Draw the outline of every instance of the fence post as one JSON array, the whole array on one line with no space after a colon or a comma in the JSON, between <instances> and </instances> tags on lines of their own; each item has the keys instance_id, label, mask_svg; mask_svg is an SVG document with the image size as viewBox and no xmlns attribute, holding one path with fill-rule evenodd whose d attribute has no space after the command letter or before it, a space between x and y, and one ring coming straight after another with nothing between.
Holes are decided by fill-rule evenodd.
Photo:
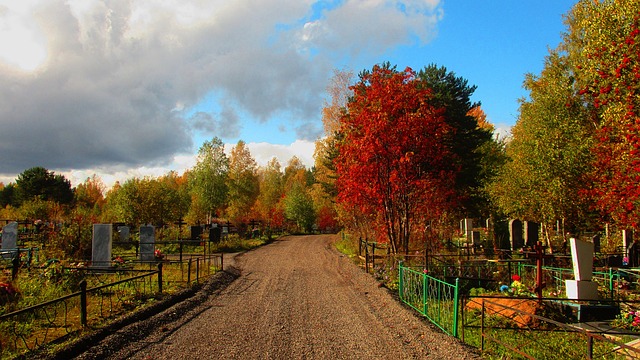
<instances>
[{"instance_id":1,"label":"fence post","mask_svg":"<svg viewBox=\"0 0 640 360\"><path fill-rule=\"evenodd\" d=\"M372 272L375 272L375 258L376 242L372 243Z\"/></svg>"},{"instance_id":2,"label":"fence post","mask_svg":"<svg viewBox=\"0 0 640 360\"><path fill-rule=\"evenodd\" d=\"M369 247L368 240L365 239L365 271L368 275L369 271Z\"/></svg>"},{"instance_id":3,"label":"fence post","mask_svg":"<svg viewBox=\"0 0 640 360\"><path fill-rule=\"evenodd\" d=\"M613 269L611 268L609 268L609 287L611 300L613 300L615 299L614 286L613 273Z\"/></svg>"},{"instance_id":4,"label":"fence post","mask_svg":"<svg viewBox=\"0 0 640 360\"><path fill-rule=\"evenodd\" d=\"M200 258L197 258L196 261L196 282L199 283L199 272Z\"/></svg>"},{"instance_id":5,"label":"fence post","mask_svg":"<svg viewBox=\"0 0 640 360\"><path fill-rule=\"evenodd\" d=\"M81 292L80 297L80 318L81 324L83 327L87 326L87 284L86 280L82 280L79 285L80 285Z\"/></svg>"},{"instance_id":6,"label":"fence post","mask_svg":"<svg viewBox=\"0 0 640 360\"><path fill-rule=\"evenodd\" d=\"M459 298L459 278L456 278L455 283L454 293L453 314L453 327L452 332L454 337L458 337L458 320Z\"/></svg>"},{"instance_id":7,"label":"fence post","mask_svg":"<svg viewBox=\"0 0 640 360\"><path fill-rule=\"evenodd\" d=\"M399 280L398 287L399 291L399 295L400 299L404 301L403 296L403 284L404 286L403 280L404 276L403 275L403 262L401 261L399 261L399 268L398 266L399 271L398 278L399 276L398 282Z\"/></svg>"},{"instance_id":8,"label":"fence post","mask_svg":"<svg viewBox=\"0 0 640 360\"><path fill-rule=\"evenodd\" d=\"M159 262L158 265L158 292L161 294L163 290L162 287L163 287L162 282L163 284L163 266L162 262Z\"/></svg>"},{"instance_id":9,"label":"fence post","mask_svg":"<svg viewBox=\"0 0 640 360\"><path fill-rule=\"evenodd\" d=\"M187 280L187 284L190 284L191 278L191 271L192 263L192 259L190 258L188 262L188 269Z\"/></svg>"},{"instance_id":10,"label":"fence post","mask_svg":"<svg viewBox=\"0 0 640 360\"><path fill-rule=\"evenodd\" d=\"M485 300L483 297L482 299L481 322L481 353L484 353L485 335L485 326L484 328L485 322Z\"/></svg>"},{"instance_id":11,"label":"fence post","mask_svg":"<svg viewBox=\"0 0 640 360\"><path fill-rule=\"evenodd\" d=\"M220 253L220 265L221 269L220 269L221 271L224 270L224 254L222 253Z\"/></svg>"},{"instance_id":12,"label":"fence post","mask_svg":"<svg viewBox=\"0 0 640 360\"><path fill-rule=\"evenodd\" d=\"M423 288L422 294L423 300L422 298L423 306L423 316L427 316L428 307L427 306L427 294L428 288L427 279L427 275L424 271L422 272ZM438 301L440 300L438 297Z\"/></svg>"}]
</instances>

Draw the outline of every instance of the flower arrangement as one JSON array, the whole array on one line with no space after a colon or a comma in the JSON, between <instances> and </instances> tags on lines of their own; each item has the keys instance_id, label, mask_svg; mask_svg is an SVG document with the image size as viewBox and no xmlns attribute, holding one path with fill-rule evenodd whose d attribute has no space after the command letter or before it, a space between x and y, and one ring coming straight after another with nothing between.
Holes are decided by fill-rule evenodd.
<instances>
[{"instance_id":1,"label":"flower arrangement","mask_svg":"<svg viewBox=\"0 0 640 360\"><path fill-rule=\"evenodd\" d=\"M617 327L624 329L635 331L640 331L640 311L628 311L620 314L616 318L611 324Z\"/></svg>"},{"instance_id":2,"label":"flower arrangement","mask_svg":"<svg viewBox=\"0 0 640 360\"><path fill-rule=\"evenodd\" d=\"M123 267L125 263L125 261L122 257L118 256L116 256L113 260L113 267L119 268L117 267Z\"/></svg>"},{"instance_id":3,"label":"flower arrangement","mask_svg":"<svg viewBox=\"0 0 640 360\"><path fill-rule=\"evenodd\" d=\"M156 249L154 252L154 258L159 261L163 260L165 256L161 251L162 250Z\"/></svg>"},{"instance_id":4,"label":"flower arrangement","mask_svg":"<svg viewBox=\"0 0 640 360\"><path fill-rule=\"evenodd\" d=\"M512 296L531 296L531 292L521 281L521 277L516 274L511 277L512 282L510 286L508 285L500 285L500 292L507 293Z\"/></svg>"}]
</instances>

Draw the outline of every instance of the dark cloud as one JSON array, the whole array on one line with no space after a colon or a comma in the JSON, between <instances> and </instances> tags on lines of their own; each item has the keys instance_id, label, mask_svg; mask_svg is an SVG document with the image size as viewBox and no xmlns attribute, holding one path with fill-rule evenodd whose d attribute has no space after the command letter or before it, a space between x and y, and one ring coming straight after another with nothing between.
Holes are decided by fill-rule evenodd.
<instances>
[{"instance_id":1,"label":"dark cloud","mask_svg":"<svg viewBox=\"0 0 640 360\"><path fill-rule=\"evenodd\" d=\"M258 2L238 1L166 1L161 4L129 0L111 1L58 0L45 1L25 9L0 8L0 18L8 24L19 24L25 32L46 40L47 58L36 71L24 71L3 63L2 53L9 50L0 46L0 174L15 174L35 165L54 169L117 169L167 165L179 154L194 153L193 132L229 138L240 136L243 120L266 122L284 113L301 138L315 140L320 134L320 109L326 82L333 67L330 54L367 51L372 42L362 42L374 29L381 40L376 46L382 49L407 41L412 33L430 32L434 15L421 6L390 8L383 4L364 9L352 0L326 10L319 19L311 20L312 6L306 2L271 0ZM217 110L210 112L193 112L195 105L215 93ZM409 4L421 4L425 1L404 1Z\"/></svg>"}]
</instances>

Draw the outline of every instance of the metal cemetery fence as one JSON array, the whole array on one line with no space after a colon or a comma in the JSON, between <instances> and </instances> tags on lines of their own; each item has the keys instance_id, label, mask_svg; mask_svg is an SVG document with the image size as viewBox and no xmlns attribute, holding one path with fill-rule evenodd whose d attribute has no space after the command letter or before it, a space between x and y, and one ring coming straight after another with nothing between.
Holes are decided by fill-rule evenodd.
<instances>
[{"instance_id":1,"label":"metal cemetery fence","mask_svg":"<svg viewBox=\"0 0 640 360\"><path fill-rule=\"evenodd\" d=\"M95 329L106 325L109 321L134 310L153 300L159 294L171 293L199 282L223 268L223 253L203 255L185 255L184 260L169 260L146 262L122 259L103 264L93 263L94 267L62 268L78 277L80 290L58 298L8 313L0 315L0 359L12 358L19 354L37 349L45 345L64 339L77 333L86 328ZM32 268L28 271L31 277L43 277L38 272L46 269Z\"/></svg>"},{"instance_id":2,"label":"metal cemetery fence","mask_svg":"<svg viewBox=\"0 0 640 360\"><path fill-rule=\"evenodd\" d=\"M21 352L35 349L76 332L85 327L98 327L107 319L113 318L131 310L136 307L136 300L143 300L151 297L157 292L162 293L162 263L156 270L148 271L127 270L128 274L137 274L121 280L98 286L87 288L87 281L83 280L80 284L80 290L62 297L0 316L0 357L14 356ZM152 279L157 275L157 280Z\"/></svg>"},{"instance_id":3,"label":"metal cemetery fence","mask_svg":"<svg viewBox=\"0 0 640 360\"><path fill-rule=\"evenodd\" d=\"M582 327L575 324L567 324L524 310L523 303L538 303L538 300L529 298L503 298L487 296L474 296L464 298L462 321L462 341L481 349L483 357L492 358L557 359L640 359L640 350L628 343L630 338L622 331L604 330L588 327ZM555 301L551 299L544 301Z\"/></svg>"},{"instance_id":4,"label":"metal cemetery fence","mask_svg":"<svg viewBox=\"0 0 640 360\"><path fill-rule=\"evenodd\" d=\"M405 266L401 261L399 267L399 296L402 301L416 310L426 317L433 323L440 328L446 333L454 337L458 337L458 307L459 285L458 279L454 285L430 276L423 271L419 271Z\"/></svg>"}]
</instances>

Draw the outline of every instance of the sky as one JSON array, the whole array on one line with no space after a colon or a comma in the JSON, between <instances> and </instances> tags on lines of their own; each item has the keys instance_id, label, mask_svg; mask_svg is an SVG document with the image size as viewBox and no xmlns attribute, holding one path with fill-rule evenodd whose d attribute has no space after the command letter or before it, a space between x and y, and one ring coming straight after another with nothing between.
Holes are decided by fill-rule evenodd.
<instances>
[{"instance_id":1,"label":"sky","mask_svg":"<svg viewBox=\"0 0 640 360\"><path fill-rule=\"evenodd\" d=\"M508 0L471 1L455 0L233 0L0 0L0 182L11 184L22 171L38 165L67 177L74 186L96 173L107 186L135 177L163 175L172 170L181 173L195 164L198 147L215 136L221 138L229 149L243 139L261 167L275 156L284 167L294 154L311 168L315 141L322 135L321 110L327 98L326 90L335 69L359 72L387 61L401 69L408 67L418 70L432 63L444 67L478 87L472 99L481 103L489 121L504 135L517 122L519 99L528 95L521 87L526 73L540 74L548 49L557 47L565 30L563 17L577 1L557 0L522 1Z\"/></svg>"}]
</instances>

